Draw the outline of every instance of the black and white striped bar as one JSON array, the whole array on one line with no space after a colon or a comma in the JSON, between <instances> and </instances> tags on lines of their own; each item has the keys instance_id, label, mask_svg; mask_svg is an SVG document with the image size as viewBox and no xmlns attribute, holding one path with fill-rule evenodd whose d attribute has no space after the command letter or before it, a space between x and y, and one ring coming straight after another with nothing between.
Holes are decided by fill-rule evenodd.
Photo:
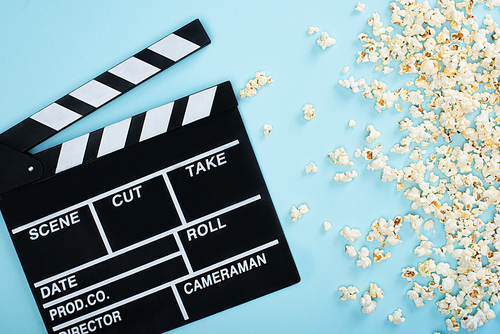
<instances>
[{"instance_id":1,"label":"black and white striped bar","mask_svg":"<svg viewBox=\"0 0 500 334\"><path fill-rule=\"evenodd\" d=\"M101 157L129 146L146 140L209 116L238 106L231 84L227 81L223 83L142 113L106 127L84 135L34 155L44 166L44 173L42 178L48 177L79 165L93 161Z\"/></svg>"},{"instance_id":2,"label":"black and white striped bar","mask_svg":"<svg viewBox=\"0 0 500 334\"><path fill-rule=\"evenodd\" d=\"M5 144L21 152L25 152L78 120L82 117L87 115L148 79L164 70L210 43L210 40L199 20L195 20L155 43L90 81L11 128L0 135L0 142ZM108 130L108 135L112 135L127 124L122 124ZM107 151L115 147L103 147L101 154L106 154ZM80 138L71 145L75 145L84 139Z\"/></svg>"}]
</instances>

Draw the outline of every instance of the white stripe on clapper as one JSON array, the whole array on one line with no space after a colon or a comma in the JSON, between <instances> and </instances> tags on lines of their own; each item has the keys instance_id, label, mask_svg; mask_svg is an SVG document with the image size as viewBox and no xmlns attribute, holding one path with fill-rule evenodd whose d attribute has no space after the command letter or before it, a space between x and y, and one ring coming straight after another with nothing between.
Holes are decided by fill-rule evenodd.
<instances>
[{"instance_id":1,"label":"white stripe on clapper","mask_svg":"<svg viewBox=\"0 0 500 334\"><path fill-rule=\"evenodd\" d=\"M82 164L84 157L87 145L89 134L86 134L69 141L62 144L55 173L58 173L78 165Z\"/></svg>"},{"instance_id":2,"label":"white stripe on clapper","mask_svg":"<svg viewBox=\"0 0 500 334\"><path fill-rule=\"evenodd\" d=\"M182 124L183 126L190 123L202 118L209 116L211 111L217 87L218 86L213 87L208 89L189 96L187 105Z\"/></svg>"},{"instance_id":3,"label":"white stripe on clapper","mask_svg":"<svg viewBox=\"0 0 500 334\"><path fill-rule=\"evenodd\" d=\"M169 124L174 103L175 102L171 102L171 103L152 109L146 112L145 118L139 142L141 142L148 139L166 132Z\"/></svg>"},{"instance_id":4,"label":"white stripe on clapper","mask_svg":"<svg viewBox=\"0 0 500 334\"><path fill-rule=\"evenodd\" d=\"M160 69L135 57L131 57L116 66L108 71L109 72L130 82L136 85L150 77L159 71Z\"/></svg>"},{"instance_id":5,"label":"white stripe on clapper","mask_svg":"<svg viewBox=\"0 0 500 334\"><path fill-rule=\"evenodd\" d=\"M73 91L69 95L74 97L80 100L97 108L122 93L110 87L95 80L92 80L87 83Z\"/></svg>"},{"instance_id":6,"label":"white stripe on clapper","mask_svg":"<svg viewBox=\"0 0 500 334\"><path fill-rule=\"evenodd\" d=\"M88 205L94 219L96 225L101 236L101 238L103 242L108 253L108 254L112 254L113 252L106 235L101 223L94 206L93 203L89 203Z\"/></svg>"},{"instance_id":7,"label":"white stripe on clapper","mask_svg":"<svg viewBox=\"0 0 500 334\"><path fill-rule=\"evenodd\" d=\"M147 48L155 52L176 62L194 51L200 47L200 46L189 41L181 37L174 34L171 34Z\"/></svg>"},{"instance_id":8,"label":"white stripe on clapper","mask_svg":"<svg viewBox=\"0 0 500 334\"><path fill-rule=\"evenodd\" d=\"M51 128L57 131L67 126L75 121L81 117L81 115L70 110L56 103L52 103L52 104L41 110L35 114L30 117L30 118Z\"/></svg>"},{"instance_id":9,"label":"white stripe on clapper","mask_svg":"<svg viewBox=\"0 0 500 334\"><path fill-rule=\"evenodd\" d=\"M105 155L124 148L131 121L131 117L122 121L108 126L104 128L98 152L97 156L98 158Z\"/></svg>"}]
</instances>

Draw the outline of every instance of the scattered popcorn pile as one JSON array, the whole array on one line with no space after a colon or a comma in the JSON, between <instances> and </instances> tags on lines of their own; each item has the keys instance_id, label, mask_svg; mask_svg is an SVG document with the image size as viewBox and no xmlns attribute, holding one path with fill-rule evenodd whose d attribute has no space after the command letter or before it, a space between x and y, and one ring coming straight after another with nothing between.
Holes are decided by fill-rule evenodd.
<instances>
[{"instance_id":1,"label":"scattered popcorn pile","mask_svg":"<svg viewBox=\"0 0 500 334\"><path fill-rule=\"evenodd\" d=\"M311 104L306 104L303 108L304 115L304 119L309 120L311 120L315 115L315 110Z\"/></svg>"},{"instance_id":2,"label":"scattered popcorn pile","mask_svg":"<svg viewBox=\"0 0 500 334\"><path fill-rule=\"evenodd\" d=\"M265 75L265 71L260 71L255 74L255 78L251 80L246 84L244 89L240 90L240 98L251 97L255 96L257 94L257 90L259 89L267 83L270 83L274 81L271 77L271 76L266 77Z\"/></svg>"},{"instance_id":3,"label":"scattered popcorn pile","mask_svg":"<svg viewBox=\"0 0 500 334\"><path fill-rule=\"evenodd\" d=\"M399 231L404 221L410 224L420 242L413 252L420 257L439 256L441 263L429 258L418 265L418 271L413 267L403 268L401 276L410 282L419 274L431 281L426 285L413 284L407 295L419 307L436 298L435 289L445 296L436 302L439 312L452 317L445 320L448 330L457 332L460 327L472 331L494 319L496 315L490 307L500 301L500 192L498 188L500 177L500 28L489 14L480 23L472 13L476 1L437 0L437 8L432 8L427 1L421 2L398 0L390 4L392 26L384 26L378 14L374 13L368 21L372 37L363 32L358 36L363 48L358 54L357 63L374 63L376 69L388 74L395 68L390 66L396 63L400 75L408 74L416 76L416 80L407 82L404 87L391 91L385 83L374 79L370 84L363 78L356 80L352 77L338 81L340 85L365 98L374 100L377 113L392 108L402 113L402 103L408 103L409 116L398 123L399 129L406 134L400 142L390 149L391 153L408 155L410 163L401 170L388 166L388 157L381 152L382 147L357 149L354 156L363 156L369 163L366 168L373 171L382 169L382 182L396 181L398 191L406 188L404 195L411 203L411 210L421 209L429 218L423 218L415 214L389 220L381 219L374 222L367 241L377 240L383 248L386 243L394 246L400 243ZM437 247L419 230L431 231L434 227L434 219L442 223L446 235L445 244ZM369 292L365 292L361 300L364 313L372 313L377 305ZM368 248L362 247L358 254L357 265L365 268L371 265ZM399 309L387 318L396 324L403 323L402 311ZM369 124L367 142L372 142L381 135ZM480 217L490 208L496 210L493 220ZM374 263L384 259L383 250L374 250ZM354 246L346 245L346 253L352 257L357 256ZM490 9L500 5L500 1L489 1L485 4ZM443 260L447 253L455 261L449 263ZM348 235L352 230L344 228L341 233ZM455 135L460 135L460 141L454 140Z\"/></svg>"}]
</instances>

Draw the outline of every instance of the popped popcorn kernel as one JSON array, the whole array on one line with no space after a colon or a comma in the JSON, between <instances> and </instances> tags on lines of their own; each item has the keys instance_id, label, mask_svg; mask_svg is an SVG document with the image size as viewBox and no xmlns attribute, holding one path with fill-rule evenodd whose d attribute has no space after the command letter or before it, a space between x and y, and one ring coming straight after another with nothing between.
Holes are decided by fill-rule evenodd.
<instances>
[{"instance_id":1,"label":"popped popcorn kernel","mask_svg":"<svg viewBox=\"0 0 500 334\"><path fill-rule=\"evenodd\" d=\"M401 277L406 278L407 281L410 282L411 282L413 278L417 276L418 272L412 267L409 267L402 269L402 273Z\"/></svg>"},{"instance_id":2,"label":"popped popcorn kernel","mask_svg":"<svg viewBox=\"0 0 500 334\"><path fill-rule=\"evenodd\" d=\"M360 237L361 237L361 233L360 230L356 229L351 229L350 227L346 226L341 230L340 235L342 236L350 243L354 242L354 241Z\"/></svg>"},{"instance_id":3,"label":"popped popcorn kernel","mask_svg":"<svg viewBox=\"0 0 500 334\"><path fill-rule=\"evenodd\" d=\"M317 44L324 50L328 47L335 45L336 41L334 38L330 37L328 33L324 31L323 31L320 36L317 40Z\"/></svg>"},{"instance_id":4,"label":"popped popcorn kernel","mask_svg":"<svg viewBox=\"0 0 500 334\"><path fill-rule=\"evenodd\" d=\"M323 228L325 232L328 232L331 228L332 226L330 222L326 221L324 221L323 224Z\"/></svg>"},{"instance_id":5,"label":"popped popcorn kernel","mask_svg":"<svg viewBox=\"0 0 500 334\"><path fill-rule=\"evenodd\" d=\"M312 162L306 166L305 169L306 174L308 174L312 172L314 174L318 172L318 167Z\"/></svg>"},{"instance_id":6,"label":"popped popcorn kernel","mask_svg":"<svg viewBox=\"0 0 500 334\"><path fill-rule=\"evenodd\" d=\"M265 71L260 71L255 74L255 78L251 80L246 84L244 89L240 90L240 98L251 97L255 96L257 94L257 90L259 89L267 83L270 83L274 81L271 77L271 76L266 77L265 75Z\"/></svg>"},{"instance_id":7,"label":"popped popcorn kernel","mask_svg":"<svg viewBox=\"0 0 500 334\"><path fill-rule=\"evenodd\" d=\"M301 205L297 208L294 206L293 205L290 211L290 216L292 217L292 221L294 222L301 218L303 215L304 214L308 212L310 210L306 207L308 206L304 204L302 205Z\"/></svg>"},{"instance_id":8,"label":"popped popcorn kernel","mask_svg":"<svg viewBox=\"0 0 500 334\"><path fill-rule=\"evenodd\" d=\"M357 251L356 251L354 246L350 245L346 245L345 247L345 251L348 256L351 257L356 257L357 255Z\"/></svg>"},{"instance_id":9,"label":"popped popcorn kernel","mask_svg":"<svg viewBox=\"0 0 500 334\"><path fill-rule=\"evenodd\" d=\"M319 28L318 27L310 26L308 29L307 33L309 34L307 35L311 35L319 31Z\"/></svg>"},{"instance_id":10,"label":"popped popcorn kernel","mask_svg":"<svg viewBox=\"0 0 500 334\"><path fill-rule=\"evenodd\" d=\"M356 300L357 296L356 293L360 292L356 286L352 286L346 287L342 286L338 288L338 293L342 293L342 295L340 298L341 301L352 300Z\"/></svg>"},{"instance_id":11,"label":"popped popcorn kernel","mask_svg":"<svg viewBox=\"0 0 500 334\"><path fill-rule=\"evenodd\" d=\"M303 108L304 115L304 119L309 120L311 120L315 115L315 110L311 104L306 104Z\"/></svg>"},{"instance_id":12,"label":"popped popcorn kernel","mask_svg":"<svg viewBox=\"0 0 500 334\"><path fill-rule=\"evenodd\" d=\"M264 135L266 138L273 129L272 126L266 123L265 123L262 128L263 128L264 132Z\"/></svg>"},{"instance_id":13,"label":"popped popcorn kernel","mask_svg":"<svg viewBox=\"0 0 500 334\"><path fill-rule=\"evenodd\" d=\"M348 66L344 66L342 70L342 73L346 74L349 70L351 68Z\"/></svg>"},{"instance_id":14,"label":"popped popcorn kernel","mask_svg":"<svg viewBox=\"0 0 500 334\"><path fill-rule=\"evenodd\" d=\"M361 13L363 12L365 8L365 4L361 2L357 2L356 4L355 11L357 11Z\"/></svg>"},{"instance_id":15,"label":"popped popcorn kernel","mask_svg":"<svg viewBox=\"0 0 500 334\"><path fill-rule=\"evenodd\" d=\"M389 320L387 321L394 323L395 325L399 325L404 322L405 322L406 319L402 316L402 309L398 308L394 313L389 315L387 319Z\"/></svg>"},{"instance_id":16,"label":"popped popcorn kernel","mask_svg":"<svg viewBox=\"0 0 500 334\"><path fill-rule=\"evenodd\" d=\"M368 125L366 129L367 132L369 132L368 136L366 137L366 141L369 143L373 142L376 139L380 137L380 132L376 130L375 129L373 125Z\"/></svg>"},{"instance_id":17,"label":"popped popcorn kernel","mask_svg":"<svg viewBox=\"0 0 500 334\"><path fill-rule=\"evenodd\" d=\"M369 251L367 247L362 247L358 253L358 259L356 262L356 266L359 266L365 269L373 264L370 258L369 257Z\"/></svg>"},{"instance_id":18,"label":"popped popcorn kernel","mask_svg":"<svg viewBox=\"0 0 500 334\"><path fill-rule=\"evenodd\" d=\"M390 258L392 254L390 253L392 252L387 252L384 256L384 250L376 249L375 248L373 255L373 261L374 263L378 263L384 260L386 260Z\"/></svg>"},{"instance_id":19,"label":"popped popcorn kernel","mask_svg":"<svg viewBox=\"0 0 500 334\"><path fill-rule=\"evenodd\" d=\"M355 120L354 119L350 119L348 123L349 127L356 127L357 124Z\"/></svg>"},{"instance_id":20,"label":"popped popcorn kernel","mask_svg":"<svg viewBox=\"0 0 500 334\"><path fill-rule=\"evenodd\" d=\"M353 171L348 171L344 173L336 173L334 176L334 181L337 182L342 182L346 183L351 182L354 178L358 177L358 174L356 170L351 170Z\"/></svg>"},{"instance_id":21,"label":"popped popcorn kernel","mask_svg":"<svg viewBox=\"0 0 500 334\"><path fill-rule=\"evenodd\" d=\"M368 291L366 291L360 299L360 302L362 306L362 313L365 314L370 314L374 312L377 306L377 302L373 300Z\"/></svg>"}]
</instances>

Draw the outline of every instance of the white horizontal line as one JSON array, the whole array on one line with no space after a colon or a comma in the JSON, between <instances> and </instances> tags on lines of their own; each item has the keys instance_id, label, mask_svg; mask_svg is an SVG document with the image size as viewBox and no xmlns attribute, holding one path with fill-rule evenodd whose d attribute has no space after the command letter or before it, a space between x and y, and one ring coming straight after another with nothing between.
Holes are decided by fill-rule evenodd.
<instances>
[{"instance_id":1,"label":"white horizontal line","mask_svg":"<svg viewBox=\"0 0 500 334\"><path fill-rule=\"evenodd\" d=\"M74 292L67 295L46 303L42 305L44 309L60 303L67 300L85 293L101 287L132 275L155 266L172 259L183 254L179 251L176 252L145 264L125 272L92 285L80 290Z\"/></svg>"},{"instance_id":2,"label":"white horizontal line","mask_svg":"<svg viewBox=\"0 0 500 334\"><path fill-rule=\"evenodd\" d=\"M88 205L94 202L107 197L113 194L127 189L131 187L159 176L165 172L169 172L211 155L237 145L239 144L239 140L235 140L186 160L178 163L166 168L121 186L79 203L36 220L30 223L23 225L12 230L12 234L16 234L44 222L62 215L63 214Z\"/></svg>"},{"instance_id":3,"label":"white horizontal line","mask_svg":"<svg viewBox=\"0 0 500 334\"><path fill-rule=\"evenodd\" d=\"M176 284L186 280L197 276L222 266L268 248L276 245L280 242L276 239L272 241L227 259L205 268L199 270L191 274L189 274L177 279L148 290L102 308L74 319L53 327L53 331L58 331L62 329L97 315L127 304L160 291L175 285Z\"/></svg>"},{"instance_id":4,"label":"white horizontal line","mask_svg":"<svg viewBox=\"0 0 500 334\"><path fill-rule=\"evenodd\" d=\"M35 283L33 287L37 288L58 279L79 271L108 260L115 257L136 249L140 247L161 239L174 233L188 228L201 222L205 221L233 210L237 209L253 202L261 199L261 195L257 195L250 198L208 215L190 222L185 225L182 225L132 245L91 261L78 266Z\"/></svg>"}]
</instances>

